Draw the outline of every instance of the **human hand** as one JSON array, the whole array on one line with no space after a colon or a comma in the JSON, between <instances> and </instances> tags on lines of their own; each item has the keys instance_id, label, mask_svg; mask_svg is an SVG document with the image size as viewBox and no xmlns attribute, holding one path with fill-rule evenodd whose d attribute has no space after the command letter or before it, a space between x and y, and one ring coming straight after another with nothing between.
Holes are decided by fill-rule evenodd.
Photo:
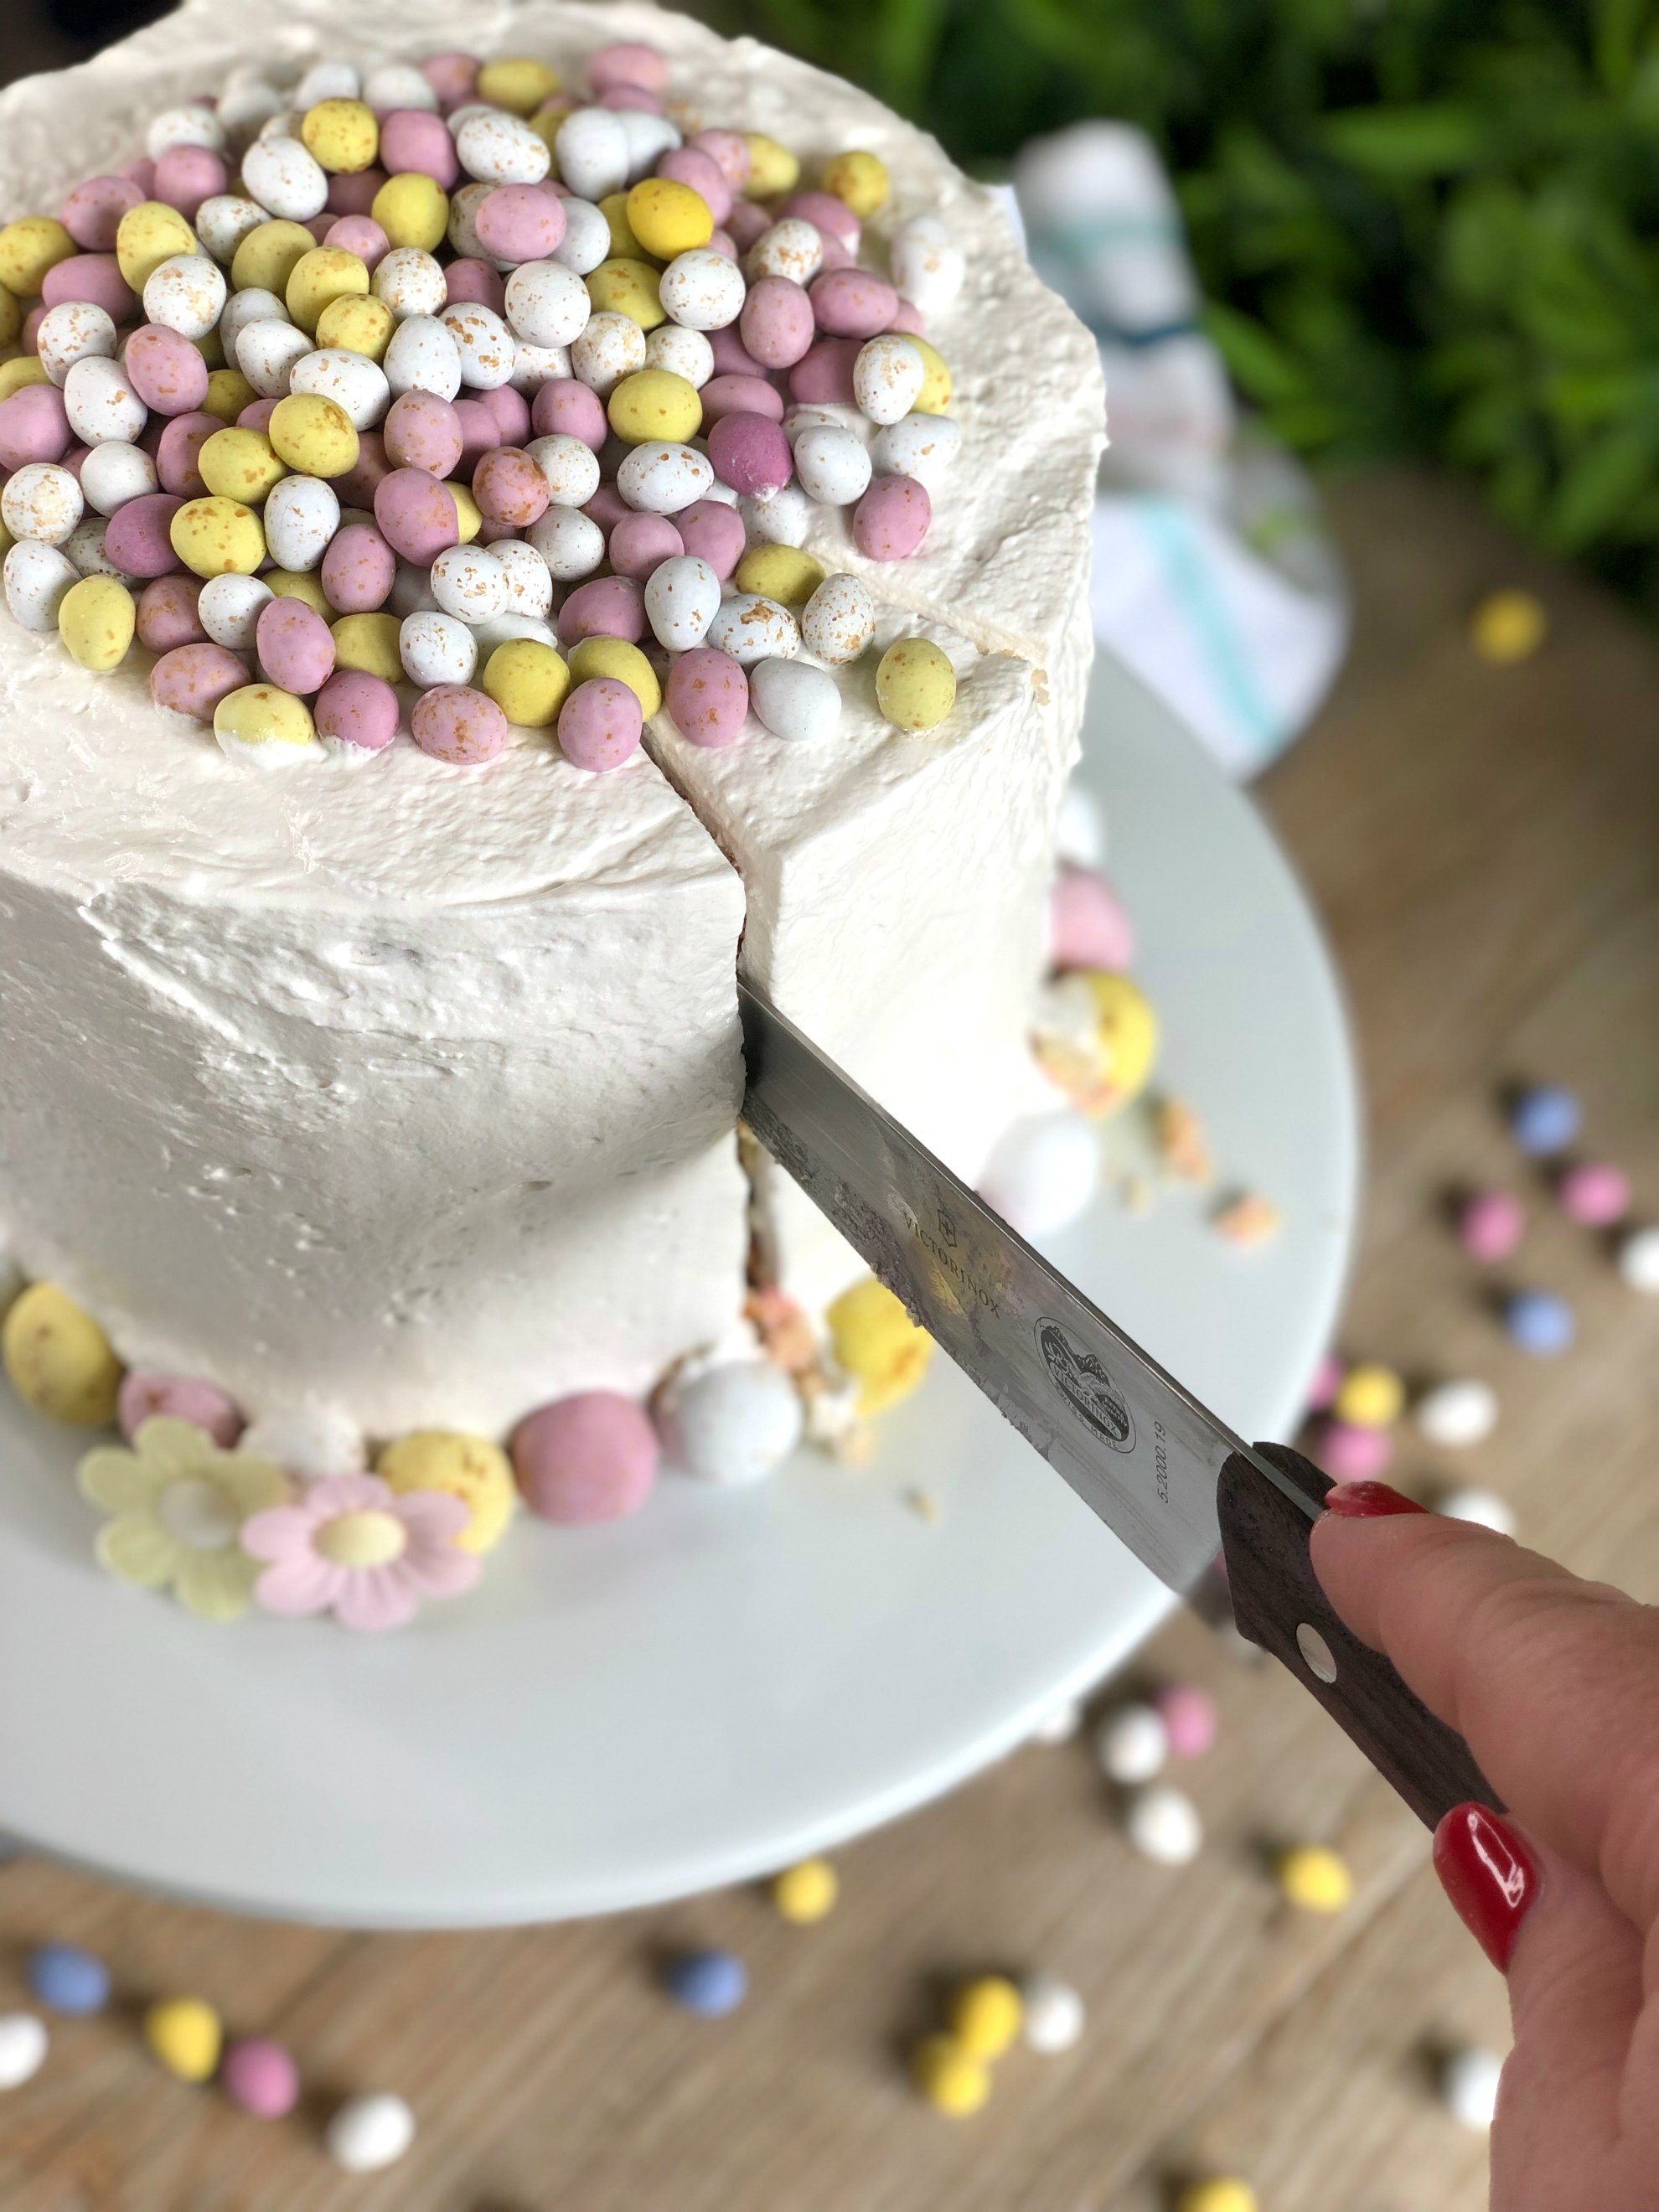
<instances>
[{"instance_id":1,"label":"human hand","mask_svg":"<svg viewBox=\"0 0 1659 2212\"><path fill-rule=\"evenodd\" d=\"M1515 2045L1503 2073L1492 2151L1492 2212L1655 2212L1659 2206L1659 1613L1475 1525L1430 1515L1381 1482L1334 1487L1311 1538L1314 1566L1327 1595L1352 1632L1385 1654L1425 1705L1461 1734L1508 1810L1502 1819L1478 1806L1455 1808L1435 1831L1434 1863L1454 1905L1509 1982Z\"/></svg>"}]
</instances>

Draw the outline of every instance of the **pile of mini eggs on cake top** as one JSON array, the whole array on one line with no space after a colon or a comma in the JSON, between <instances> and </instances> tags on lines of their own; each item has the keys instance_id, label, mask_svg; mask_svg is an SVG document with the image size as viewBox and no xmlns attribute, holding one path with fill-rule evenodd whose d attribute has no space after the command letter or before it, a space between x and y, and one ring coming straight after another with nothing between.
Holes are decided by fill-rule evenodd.
<instances>
[{"instance_id":1,"label":"pile of mini eggs on cake top","mask_svg":"<svg viewBox=\"0 0 1659 2212\"><path fill-rule=\"evenodd\" d=\"M886 169L871 152L844 151L804 191L797 158L770 137L714 128L684 138L663 112L665 58L633 42L595 52L579 100L541 60L438 54L417 66L319 61L286 93L255 75L154 118L142 158L76 185L59 209L0 227L0 343L24 347L0 368L5 600L15 617L100 672L148 648L155 702L212 726L227 753L270 764L325 744L361 757L392 743L410 685L413 741L436 759L471 766L500 752L513 726L556 730L562 754L584 770L618 767L660 705L691 743L729 744L750 712L775 737L811 739L834 729L842 702L831 670L870 646L877 610L866 584L801 550L814 506L848 509L853 543L872 562L913 554L930 526L930 493L956 455L950 372L921 327L960 287L963 261L932 216L901 222L891 239L891 282L858 263L862 222L888 199ZM933 728L954 703L955 672L940 647L915 636L891 645L877 671L880 710L900 729Z\"/></svg>"}]
</instances>

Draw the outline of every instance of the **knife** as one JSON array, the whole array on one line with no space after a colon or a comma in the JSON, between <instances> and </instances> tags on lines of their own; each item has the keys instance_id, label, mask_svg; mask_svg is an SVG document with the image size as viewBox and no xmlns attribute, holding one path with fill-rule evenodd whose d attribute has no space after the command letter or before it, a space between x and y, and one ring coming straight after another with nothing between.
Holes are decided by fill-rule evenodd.
<instances>
[{"instance_id":1,"label":"knife","mask_svg":"<svg viewBox=\"0 0 1659 2212\"><path fill-rule=\"evenodd\" d=\"M1248 1445L1141 1349L760 994L738 983L748 1085L743 1114L749 1128L937 1342L1114 1534L1176 1592L1187 1598L1220 1561L1238 1628L1288 1668L1426 1825L1470 1800L1504 1809L1461 1737L1426 1710L1384 1657L1351 1635L1326 1601L1312 1570L1308 1539L1331 1482L1303 1455L1280 1444Z\"/></svg>"}]
</instances>

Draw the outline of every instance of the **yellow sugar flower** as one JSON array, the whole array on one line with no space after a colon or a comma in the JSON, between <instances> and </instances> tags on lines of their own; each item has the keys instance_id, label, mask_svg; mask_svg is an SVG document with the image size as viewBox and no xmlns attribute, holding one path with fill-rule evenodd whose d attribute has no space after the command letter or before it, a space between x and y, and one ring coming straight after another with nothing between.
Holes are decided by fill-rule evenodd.
<instances>
[{"instance_id":1,"label":"yellow sugar flower","mask_svg":"<svg viewBox=\"0 0 1659 2212\"><path fill-rule=\"evenodd\" d=\"M287 1476L273 1463L249 1454L223 1450L202 1430L179 1419L156 1415L137 1428L131 1449L105 1448L94 1450L81 1462L77 1480L82 1493L109 1516L96 1539L96 1557L109 1572L142 1587L171 1589L188 1613L210 1621L233 1621L247 1610L261 1565L240 1549L240 1531L250 1515L287 1502L293 1493Z\"/></svg>"}]
</instances>

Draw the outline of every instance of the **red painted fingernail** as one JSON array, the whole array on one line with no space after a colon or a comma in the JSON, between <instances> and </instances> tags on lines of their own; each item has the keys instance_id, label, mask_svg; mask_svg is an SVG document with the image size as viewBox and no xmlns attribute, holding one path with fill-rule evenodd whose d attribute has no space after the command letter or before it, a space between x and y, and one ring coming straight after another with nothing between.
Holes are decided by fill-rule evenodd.
<instances>
[{"instance_id":1,"label":"red painted fingernail","mask_svg":"<svg viewBox=\"0 0 1659 2212\"><path fill-rule=\"evenodd\" d=\"M1424 1513L1428 1510L1379 1480L1334 1484L1325 1495L1323 1510L1340 1517L1355 1518Z\"/></svg>"},{"instance_id":2,"label":"red painted fingernail","mask_svg":"<svg viewBox=\"0 0 1659 2212\"><path fill-rule=\"evenodd\" d=\"M1540 1878L1535 1863L1516 1834L1488 1808L1473 1801L1452 1808L1438 1823L1433 1837L1433 1862L1450 1902L1496 1967L1505 1972L1522 1922L1537 1897Z\"/></svg>"}]
</instances>

